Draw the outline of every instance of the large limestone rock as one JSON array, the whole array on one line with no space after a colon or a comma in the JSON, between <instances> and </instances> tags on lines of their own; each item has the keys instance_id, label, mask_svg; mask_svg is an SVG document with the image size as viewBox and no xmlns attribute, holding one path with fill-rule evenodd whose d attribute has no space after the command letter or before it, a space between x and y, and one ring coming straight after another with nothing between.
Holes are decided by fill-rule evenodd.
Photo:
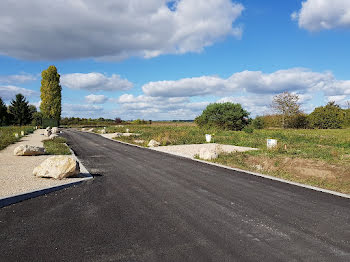
<instances>
[{"instance_id":1,"label":"large limestone rock","mask_svg":"<svg viewBox=\"0 0 350 262\"><path fill-rule=\"evenodd\" d=\"M45 130L51 130L51 127L48 126Z\"/></svg>"},{"instance_id":2,"label":"large limestone rock","mask_svg":"<svg viewBox=\"0 0 350 262\"><path fill-rule=\"evenodd\" d=\"M50 140L55 139L53 138L59 137L57 134L51 134L49 137Z\"/></svg>"},{"instance_id":3,"label":"large limestone rock","mask_svg":"<svg viewBox=\"0 0 350 262\"><path fill-rule=\"evenodd\" d=\"M59 132L59 131L58 127L53 127L51 130L52 134L58 134Z\"/></svg>"},{"instance_id":4,"label":"large limestone rock","mask_svg":"<svg viewBox=\"0 0 350 262\"><path fill-rule=\"evenodd\" d=\"M105 129L101 129L99 132L102 134L106 134L106 130Z\"/></svg>"},{"instance_id":5,"label":"large limestone rock","mask_svg":"<svg viewBox=\"0 0 350 262\"><path fill-rule=\"evenodd\" d=\"M44 132L44 136L49 137L50 137L51 133L52 135L51 129L49 130L45 130Z\"/></svg>"},{"instance_id":6,"label":"large limestone rock","mask_svg":"<svg viewBox=\"0 0 350 262\"><path fill-rule=\"evenodd\" d=\"M200 149L199 157L200 159L209 160L216 159L218 157L218 153L217 150L213 149L209 149L209 148L204 147Z\"/></svg>"},{"instance_id":7,"label":"large limestone rock","mask_svg":"<svg viewBox=\"0 0 350 262\"><path fill-rule=\"evenodd\" d=\"M33 176L34 175L38 177L47 177L57 179L63 179L69 177L74 176L80 173L80 169L79 164L76 160L71 157L67 156L54 156L47 159L38 166L34 168L33 172Z\"/></svg>"},{"instance_id":8,"label":"large limestone rock","mask_svg":"<svg viewBox=\"0 0 350 262\"><path fill-rule=\"evenodd\" d=\"M160 143L152 139L149 143L148 146L149 147L157 147L161 144Z\"/></svg>"},{"instance_id":9,"label":"large limestone rock","mask_svg":"<svg viewBox=\"0 0 350 262\"><path fill-rule=\"evenodd\" d=\"M19 156L29 156L42 155L46 153L44 148L40 147L33 146L27 145L20 145L14 149L14 155Z\"/></svg>"}]
</instances>

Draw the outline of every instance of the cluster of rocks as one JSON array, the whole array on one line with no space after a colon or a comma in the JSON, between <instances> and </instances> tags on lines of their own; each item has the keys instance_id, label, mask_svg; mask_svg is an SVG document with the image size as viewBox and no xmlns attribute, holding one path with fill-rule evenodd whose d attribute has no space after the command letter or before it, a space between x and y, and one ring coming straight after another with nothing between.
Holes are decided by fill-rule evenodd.
<instances>
[{"instance_id":1,"label":"cluster of rocks","mask_svg":"<svg viewBox=\"0 0 350 262\"><path fill-rule=\"evenodd\" d=\"M44 136L48 137L50 140L55 138L59 136L57 134L61 133L60 132L58 128L59 127L52 127L54 128L48 127L47 127L44 132Z\"/></svg>"}]
</instances>

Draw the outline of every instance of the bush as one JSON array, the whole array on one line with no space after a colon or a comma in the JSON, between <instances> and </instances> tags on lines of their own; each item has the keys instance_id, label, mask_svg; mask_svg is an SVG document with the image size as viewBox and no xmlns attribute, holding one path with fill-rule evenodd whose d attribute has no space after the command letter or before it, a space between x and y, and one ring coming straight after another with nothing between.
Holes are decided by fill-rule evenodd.
<instances>
[{"instance_id":1,"label":"bush","mask_svg":"<svg viewBox=\"0 0 350 262\"><path fill-rule=\"evenodd\" d=\"M144 120L138 119L137 119L133 121L132 120L132 124L138 125L147 124L148 122Z\"/></svg>"},{"instance_id":2,"label":"bush","mask_svg":"<svg viewBox=\"0 0 350 262\"><path fill-rule=\"evenodd\" d=\"M249 125L245 127L244 126L243 130L245 133L252 134L254 131L254 129L252 125Z\"/></svg>"},{"instance_id":3,"label":"bush","mask_svg":"<svg viewBox=\"0 0 350 262\"><path fill-rule=\"evenodd\" d=\"M310 127L309 122L308 116L305 114L300 113L300 114L295 115L290 118L288 122L288 126L286 127L290 128L301 129L306 129Z\"/></svg>"},{"instance_id":4,"label":"bush","mask_svg":"<svg viewBox=\"0 0 350 262\"><path fill-rule=\"evenodd\" d=\"M239 131L243 129L247 125L249 121L248 117L249 113L243 109L241 105L228 102L224 103L214 103L207 106L200 116L195 119L195 123L201 127L213 127L222 129Z\"/></svg>"},{"instance_id":5,"label":"bush","mask_svg":"<svg viewBox=\"0 0 350 262\"><path fill-rule=\"evenodd\" d=\"M309 119L311 127L315 128L324 129L335 129L342 128L344 124L345 118L345 114L344 110L341 109L340 106L335 104L335 102L330 102L325 106L318 107L309 115Z\"/></svg>"},{"instance_id":6,"label":"bush","mask_svg":"<svg viewBox=\"0 0 350 262\"><path fill-rule=\"evenodd\" d=\"M252 122L252 127L256 129L264 129L265 125L265 122L263 117L259 116L257 116Z\"/></svg>"}]
</instances>

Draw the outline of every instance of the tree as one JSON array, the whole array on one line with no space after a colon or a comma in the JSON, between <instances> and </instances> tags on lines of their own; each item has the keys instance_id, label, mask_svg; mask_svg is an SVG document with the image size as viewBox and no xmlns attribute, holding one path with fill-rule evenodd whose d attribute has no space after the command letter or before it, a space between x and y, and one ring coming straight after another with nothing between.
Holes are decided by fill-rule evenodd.
<instances>
[{"instance_id":1,"label":"tree","mask_svg":"<svg viewBox=\"0 0 350 262\"><path fill-rule=\"evenodd\" d=\"M43 116L41 112L36 112L32 114L32 124L36 126L42 126L42 120Z\"/></svg>"},{"instance_id":2,"label":"tree","mask_svg":"<svg viewBox=\"0 0 350 262\"><path fill-rule=\"evenodd\" d=\"M22 94L17 94L15 99L11 100L11 104L9 107L9 111L13 118L15 124L19 125L23 125L28 124L31 122L31 116L28 103L25 98Z\"/></svg>"},{"instance_id":3,"label":"tree","mask_svg":"<svg viewBox=\"0 0 350 262\"><path fill-rule=\"evenodd\" d=\"M7 108L1 97L0 98L0 126L3 126L8 124L9 116L8 118Z\"/></svg>"},{"instance_id":4,"label":"tree","mask_svg":"<svg viewBox=\"0 0 350 262\"><path fill-rule=\"evenodd\" d=\"M258 129L264 129L265 125L264 118L260 116L258 116L252 121L251 125L252 123L253 128Z\"/></svg>"},{"instance_id":5,"label":"tree","mask_svg":"<svg viewBox=\"0 0 350 262\"><path fill-rule=\"evenodd\" d=\"M249 113L245 110L244 110L240 104L231 103L227 102L225 103L217 103L209 104L206 108L202 113L202 114L195 119L196 124L202 127L216 127L229 130L237 130L235 131L241 130L247 125L249 121L248 116L249 118Z\"/></svg>"},{"instance_id":6,"label":"tree","mask_svg":"<svg viewBox=\"0 0 350 262\"><path fill-rule=\"evenodd\" d=\"M300 105L298 104L299 98L299 96L295 94L292 94L288 92L285 92L274 96L273 99L271 106L274 111L282 116L282 128L286 128L290 127L290 123L293 117L297 115L302 113L300 109Z\"/></svg>"},{"instance_id":7,"label":"tree","mask_svg":"<svg viewBox=\"0 0 350 262\"><path fill-rule=\"evenodd\" d=\"M59 121L61 117L61 95L62 89L60 85L60 76L57 72L57 68L54 66L48 66L50 67L42 72L41 89L41 101L40 110L42 113L44 118L54 119Z\"/></svg>"},{"instance_id":8,"label":"tree","mask_svg":"<svg viewBox=\"0 0 350 262\"><path fill-rule=\"evenodd\" d=\"M345 112L341 109L339 105L335 104L335 102L329 102L326 106L322 106L315 108L315 110L309 115L309 119L311 126L311 127L315 128L324 129L334 129L341 128L344 124L345 116Z\"/></svg>"}]
</instances>

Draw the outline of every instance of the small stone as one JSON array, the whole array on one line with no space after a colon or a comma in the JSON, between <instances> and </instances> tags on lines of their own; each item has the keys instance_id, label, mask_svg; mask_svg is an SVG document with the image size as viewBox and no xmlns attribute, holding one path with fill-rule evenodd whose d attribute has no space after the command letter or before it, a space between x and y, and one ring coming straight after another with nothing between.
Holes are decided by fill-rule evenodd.
<instances>
[{"instance_id":1,"label":"small stone","mask_svg":"<svg viewBox=\"0 0 350 262\"><path fill-rule=\"evenodd\" d=\"M44 148L40 147L33 146L27 145L20 145L14 149L14 155L19 156L29 156L42 155L46 153Z\"/></svg>"},{"instance_id":2,"label":"small stone","mask_svg":"<svg viewBox=\"0 0 350 262\"><path fill-rule=\"evenodd\" d=\"M48 177L56 179L62 179L73 176L77 175L80 173L80 169L79 164L76 160L71 157L65 156L54 156L47 159L38 166L34 168L33 172L33 176L34 175L38 177Z\"/></svg>"},{"instance_id":3,"label":"small stone","mask_svg":"<svg viewBox=\"0 0 350 262\"><path fill-rule=\"evenodd\" d=\"M105 129L101 129L99 132L102 134L106 134L106 130Z\"/></svg>"},{"instance_id":4,"label":"small stone","mask_svg":"<svg viewBox=\"0 0 350 262\"><path fill-rule=\"evenodd\" d=\"M155 140L154 141L153 139L149 142L148 147L157 147L161 144Z\"/></svg>"},{"instance_id":5,"label":"small stone","mask_svg":"<svg viewBox=\"0 0 350 262\"><path fill-rule=\"evenodd\" d=\"M142 144L146 141L142 140L134 140L134 143L141 144Z\"/></svg>"}]
</instances>

